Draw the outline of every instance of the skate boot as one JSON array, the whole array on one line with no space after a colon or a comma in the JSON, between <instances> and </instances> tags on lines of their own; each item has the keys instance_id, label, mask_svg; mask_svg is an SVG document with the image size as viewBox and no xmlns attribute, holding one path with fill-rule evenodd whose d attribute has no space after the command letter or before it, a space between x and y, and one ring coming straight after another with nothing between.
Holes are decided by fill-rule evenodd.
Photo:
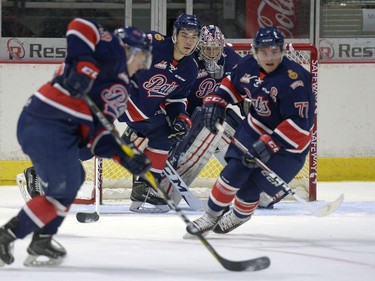
<instances>
[{"instance_id":1,"label":"skate boot","mask_svg":"<svg viewBox=\"0 0 375 281\"><path fill-rule=\"evenodd\" d=\"M13 251L13 243L16 239L16 237L14 233L13 233L11 229L17 226L18 222L18 221L17 217L15 217L2 227L0 229L0 267L4 266L6 264L10 264L14 262Z\"/></svg>"},{"instance_id":2,"label":"skate boot","mask_svg":"<svg viewBox=\"0 0 375 281\"><path fill-rule=\"evenodd\" d=\"M223 215L222 218L221 218L213 229L213 232L221 234L224 234L229 232L233 230L243 224L249 220L250 220L251 216L248 217L243 219L239 218L235 215L233 211L231 211Z\"/></svg>"},{"instance_id":3,"label":"skate boot","mask_svg":"<svg viewBox=\"0 0 375 281\"><path fill-rule=\"evenodd\" d=\"M24 170L24 175L25 175L27 191L32 199L34 197L37 196L42 195L43 193L40 182L39 178L36 173L34 167L31 167Z\"/></svg>"},{"instance_id":4,"label":"skate boot","mask_svg":"<svg viewBox=\"0 0 375 281\"><path fill-rule=\"evenodd\" d=\"M186 228L187 233L185 234L184 239L195 238L190 236L192 235L195 236L198 232L204 236L206 236L210 230L211 230L215 227L218 222L220 218L220 216L214 216L206 212L203 216L197 219L190 224L192 225L188 225Z\"/></svg>"},{"instance_id":5,"label":"skate boot","mask_svg":"<svg viewBox=\"0 0 375 281\"><path fill-rule=\"evenodd\" d=\"M34 233L32 240L27 250L29 255L26 259L24 263L25 266L35 267L48 266L56 266L62 263L63 260L66 255L66 251L64 247L59 243L55 240L54 240L52 235L46 234L42 234Z\"/></svg>"},{"instance_id":6,"label":"skate boot","mask_svg":"<svg viewBox=\"0 0 375 281\"><path fill-rule=\"evenodd\" d=\"M201 217L195 220L189 225L186 228L187 233L182 237L185 239L192 239L196 238L196 236L197 232L198 232L204 236L207 236L209 232L210 231L215 228L216 225L223 215L229 211L229 206L227 206L223 211L221 215L215 216L214 215L207 212Z\"/></svg>"},{"instance_id":7,"label":"skate boot","mask_svg":"<svg viewBox=\"0 0 375 281\"><path fill-rule=\"evenodd\" d=\"M160 196L156 190L144 182L136 181L133 186L130 198L132 202L129 208L132 212L147 213L164 213L169 211L170 209L166 202Z\"/></svg>"}]
</instances>

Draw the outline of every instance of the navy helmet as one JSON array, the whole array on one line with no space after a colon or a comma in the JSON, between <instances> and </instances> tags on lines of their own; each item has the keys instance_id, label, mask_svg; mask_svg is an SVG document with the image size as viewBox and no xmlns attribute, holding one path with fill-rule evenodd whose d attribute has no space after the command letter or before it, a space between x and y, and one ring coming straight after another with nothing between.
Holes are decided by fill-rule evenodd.
<instances>
[{"instance_id":1,"label":"navy helmet","mask_svg":"<svg viewBox=\"0 0 375 281\"><path fill-rule=\"evenodd\" d=\"M123 45L123 47L127 47L129 54L130 58L128 59L128 63L130 63L138 52L143 52L145 56L144 59L144 68L148 70L151 66L152 60L152 45L150 40L145 33L144 33L137 28L132 26L128 26L119 28L114 31L114 36L118 37Z\"/></svg>"},{"instance_id":2,"label":"navy helmet","mask_svg":"<svg viewBox=\"0 0 375 281\"><path fill-rule=\"evenodd\" d=\"M197 16L184 13L181 13L176 19L173 24L174 33L175 33L182 29L191 29L200 32L201 28L201 24Z\"/></svg>"},{"instance_id":3,"label":"navy helmet","mask_svg":"<svg viewBox=\"0 0 375 281\"><path fill-rule=\"evenodd\" d=\"M281 33L276 27L272 26L273 27L260 28L257 33L253 43L253 48L257 49L261 47L280 47L282 50L284 47L284 39Z\"/></svg>"},{"instance_id":4,"label":"navy helmet","mask_svg":"<svg viewBox=\"0 0 375 281\"><path fill-rule=\"evenodd\" d=\"M114 35L118 37L123 43L131 47L135 47L145 51L151 52L152 48L151 42L150 41L146 34L141 31L137 28L132 26L125 26L127 27L122 27L117 29L114 31Z\"/></svg>"}]
</instances>

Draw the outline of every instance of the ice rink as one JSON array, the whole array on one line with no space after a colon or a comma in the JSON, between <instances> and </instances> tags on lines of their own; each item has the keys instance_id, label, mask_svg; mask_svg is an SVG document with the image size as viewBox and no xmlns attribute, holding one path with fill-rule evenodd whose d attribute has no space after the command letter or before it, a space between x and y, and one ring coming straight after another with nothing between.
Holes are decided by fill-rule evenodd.
<instances>
[{"instance_id":1,"label":"ice rink","mask_svg":"<svg viewBox=\"0 0 375 281\"><path fill-rule=\"evenodd\" d=\"M180 217L173 213L148 215L128 212L129 201L101 206L101 219L97 223L81 224L76 220L75 213L84 209L94 210L93 206L73 205L70 215L66 219L56 238L68 251L68 255L63 264L55 268L28 268L23 266L23 261L26 257L26 249L30 241L30 236L15 242L15 263L0 269L0 281L44 281L57 281L86 280L93 281L132 280L143 281L164 280L218 280L233 281L237 280L278 281L284 280L291 281L371 281L375 280L375 183L347 182L318 184L318 201L310 204L316 206L335 199L343 192L346 199L339 210L327 217L317 218L309 214L303 205L296 202L281 202L272 210L257 210L251 221L227 235L209 234L207 239L220 255L231 260L241 260L267 256L271 259L271 266L266 270L255 272L229 272L222 267L199 240L184 240L185 224ZM17 186L0 186L0 224L2 225L15 215L24 203ZM180 206L191 221L202 213L189 210L186 205Z\"/></svg>"}]
</instances>

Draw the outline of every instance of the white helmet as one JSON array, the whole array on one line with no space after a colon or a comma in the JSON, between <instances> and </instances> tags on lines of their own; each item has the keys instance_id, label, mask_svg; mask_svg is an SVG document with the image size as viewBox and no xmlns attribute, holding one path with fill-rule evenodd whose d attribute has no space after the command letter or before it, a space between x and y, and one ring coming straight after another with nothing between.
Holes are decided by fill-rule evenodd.
<instances>
[{"instance_id":1,"label":"white helmet","mask_svg":"<svg viewBox=\"0 0 375 281\"><path fill-rule=\"evenodd\" d=\"M220 66L217 64L223 53L224 43L224 35L218 27L214 25L208 25L202 27L200 35L199 44L198 42L199 59L203 60L206 68L209 74L218 78L221 78L223 74L223 66Z\"/></svg>"}]
</instances>

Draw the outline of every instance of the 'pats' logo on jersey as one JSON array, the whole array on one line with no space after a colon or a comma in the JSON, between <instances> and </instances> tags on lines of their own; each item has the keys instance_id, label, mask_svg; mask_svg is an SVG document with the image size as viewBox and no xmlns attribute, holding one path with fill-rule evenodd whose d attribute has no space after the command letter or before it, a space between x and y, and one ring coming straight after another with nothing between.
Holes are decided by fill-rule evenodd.
<instances>
[{"instance_id":1,"label":"'pats' logo on jersey","mask_svg":"<svg viewBox=\"0 0 375 281\"><path fill-rule=\"evenodd\" d=\"M113 117L113 119L116 119L125 112L126 106L126 102L129 96L127 89L122 85L120 84L115 84L108 88L104 89L101 93L101 96L104 103L104 113Z\"/></svg>"},{"instance_id":2,"label":"'pats' logo on jersey","mask_svg":"<svg viewBox=\"0 0 375 281\"><path fill-rule=\"evenodd\" d=\"M255 110L257 111L258 115L263 116L269 116L271 115L271 111L268 106L268 100L263 100L263 97L259 97L256 99L252 99L252 104Z\"/></svg>"},{"instance_id":3,"label":"'pats' logo on jersey","mask_svg":"<svg viewBox=\"0 0 375 281\"><path fill-rule=\"evenodd\" d=\"M291 70L288 70L288 74L289 78L294 80L298 79L298 74L295 72Z\"/></svg>"},{"instance_id":4,"label":"'pats' logo on jersey","mask_svg":"<svg viewBox=\"0 0 375 281\"><path fill-rule=\"evenodd\" d=\"M195 93L195 96L199 98L203 98L204 97L208 94L213 93L211 92L216 92L220 85L220 83L216 83L216 80L213 78L206 78L208 79L204 79L199 85L198 89Z\"/></svg>"},{"instance_id":5,"label":"'pats' logo on jersey","mask_svg":"<svg viewBox=\"0 0 375 281\"><path fill-rule=\"evenodd\" d=\"M148 92L148 96L151 97L165 97L176 89L179 85L177 85L174 81L170 84L167 83L167 78L163 75L155 75L149 79L149 81L144 82L142 86Z\"/></svg>"}]
</instances>

